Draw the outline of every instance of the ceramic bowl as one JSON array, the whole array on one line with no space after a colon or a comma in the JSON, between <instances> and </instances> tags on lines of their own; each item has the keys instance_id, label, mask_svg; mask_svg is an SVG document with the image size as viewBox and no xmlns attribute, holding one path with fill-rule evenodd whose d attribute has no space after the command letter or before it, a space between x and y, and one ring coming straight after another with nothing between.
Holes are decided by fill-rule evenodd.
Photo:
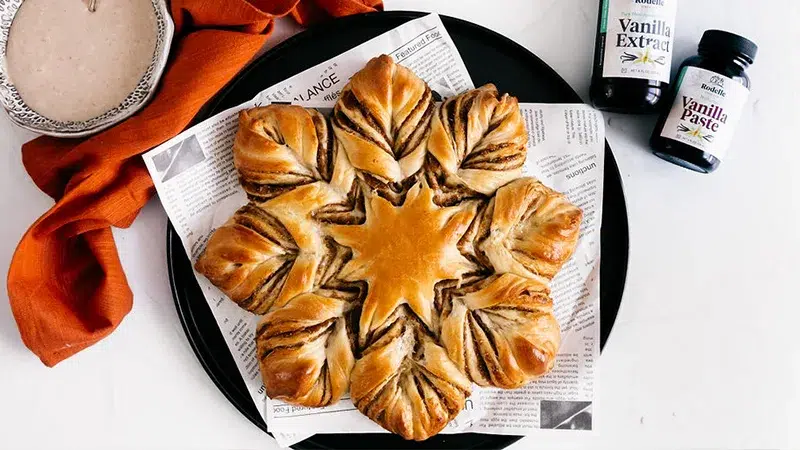
<instances>
[{"instance_id":1,"label":"ceramic bowl","mask_svg":"<svg viewBox=\"0 0 800 450\"><path fill-rule=\"evenodd\" d=\"M174 25L169 14L166 0L150 0L155 11L157 32L156 46L151 63L136 87L120 105L96 117L83 121L59 121L44 117L26 105L8 76L6 61L6 52L10 29L14 17L24 0L0 0L0 101L13 122L24 128L47 135L59 137L81 137L93 134L117 124L137 112L147 103L154 93L166 65L174 30Z\"/></svg>"}]
</instances>

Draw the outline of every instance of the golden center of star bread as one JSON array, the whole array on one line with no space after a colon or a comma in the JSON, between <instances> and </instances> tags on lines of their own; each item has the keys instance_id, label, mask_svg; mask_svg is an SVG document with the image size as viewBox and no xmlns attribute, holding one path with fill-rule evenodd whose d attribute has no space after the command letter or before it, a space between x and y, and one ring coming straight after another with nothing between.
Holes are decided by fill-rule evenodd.
<instances>
[{"instance_id":1,"label":"golden center of star bread","mask_svg":"<svg viewBox=\"0 0 800 450\"><path fill-rule=\"evenodd\" d=\"M383 324L397 307L407 303L411 309L427 326L432 327L432 315L434 306L435 286L439 281L455 279L475 269L474 265L460 253L457 244L467 230L476 213L474 204L468 203L453 207L440 207L433 202L434 192L429 187L418 184L410 190L404 203L397 207L375 194L366 200L366 222L360 225L332 225L329 232L339 244L350 247L353 251L353 257L343 269L340 276L347 281L365 280L368 284L368 292L363 306L360 323L360 339L362 343L374 328Z\"/></svg>"}]
</instances>

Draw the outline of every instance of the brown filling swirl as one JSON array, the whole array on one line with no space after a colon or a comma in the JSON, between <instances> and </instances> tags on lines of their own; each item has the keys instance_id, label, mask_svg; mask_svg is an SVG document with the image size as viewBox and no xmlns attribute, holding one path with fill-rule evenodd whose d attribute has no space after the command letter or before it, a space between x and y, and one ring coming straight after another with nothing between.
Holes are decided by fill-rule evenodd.
<instances>
[{"instance_id":1,"label":"brown filling swirl","mask_svg":"<svg viewBox=\"0 0 800 450\"><path fill-rule=\"evenodd\" d=\"M312 217L319 222L328 224L351 225L363 224L366 219L364 191L354 182L346 199L342 202L329 204L322 207L312 213Z\"/></svg>"},{"instance_id":2,"label":"brown filling swirl","mask_svg":"<svg viewBox=\"0 0 800 450\"><path fill-rule=\"evenodd\" d=\"M412 111L404 120L394 133L399 138L396 139L393 152L396 159L398 160L408 155L420 145L427 136L429 129L429 125L435 109L435 106L430 88L426 86L425 92Z\"/></svg>"},{"instance_id":3,"label":"brown filling swirl","mask_svg":"<svg viewBox=\"0 0 800 450\"><path fill-rule=\"evenodd\" d=\"M526 157L526 146L527 136L520 134L519 130L525 130L516 100L506 95L500 96L494 86L488 85L446 100L437 110L437 119L442 127L436 129L438 145L449 140L449 151L457 164L459 170L469 170L493 172L507 172L516 171L523 167ZM485 192L486 187L467 185L459 173L449 173L429 154L425 164L425 177L437 191L437 204L449 206L465 199L478 197L473 192ZM487 123L477 122L487 114L491 114ZM483 126L479 136L474 133ZM470 181L470 183L480 183L480 181Z\"/></svg>"},{"instance_id":4,"label":"brown filling swirl","mask_svg":"<svg viewBox=\"0 0 800 450\"><path fill-rule=\"evenodd\" d=\"M364 348L352 374L351 398L358 409L387 429L407 439L423 440L438 432L460 412L470 391L469 383L447 357L437 342L405 305L395 311L381 328L373 333L368 346ZM373 371L386 372L386 377L379 380L367 379ZM442 372L452 371L452 377L442 376ZM444 360L436 361L444 356Z\"/></svg>"},{"instance_id":5,"label":"brown filling swirl","mask_svg":"<svg viewBox=\"0 0 800 450\"><path fill-rule=\"evenodd\" d=\"M364 106L350 89L345 89L335 107L332 119L334 124L344 131L358 136L368 141L378 148L393 156L391 148L391 142L385 131L368 108ZM380 140L375 137L376 133L384 139Z\"/></svg>"}]
</instances>

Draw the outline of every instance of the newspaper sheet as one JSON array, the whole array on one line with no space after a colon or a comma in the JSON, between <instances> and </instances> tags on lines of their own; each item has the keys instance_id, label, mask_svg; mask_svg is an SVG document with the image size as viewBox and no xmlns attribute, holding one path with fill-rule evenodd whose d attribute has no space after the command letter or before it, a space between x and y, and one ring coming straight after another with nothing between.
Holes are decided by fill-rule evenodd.
<instances>
[{"instance_id":1,"label":"newspaper sheet","mask_svg":"<svg viewBox=\"0 0 800 450\"><path fill-rule=\"evenodd\" d=\"M530 137L529 153L524 172L565 193L584 210L585 216L579 247L574 257L554 281L552 286L557 316L562 327L563 344L555 370L547 377L522 389L511 391L475 388L465 409L444 432L476 431L490 433L523 434L538 428L568 428L591 429L591 407L595 361L599 353L599 263L604 141L604 123L601 114L583 105L521 104ZM237 127L237 113L243 109L272 102L291 102L323 110L331 108L348 79L373 56L385 53L411 68L443 98L474 87L456 48L437 15L429 15L410 22L261 92L253 100L215 115L143 155L165 209L192 261L199 257L213 231L247 201L233 164L231 148ZM328 408L309 409L266 398L255 353L254 333L259 317L240 309L202 275L195 275L255 404L281 446L288 446L315 433L334 433L384 432L381 428L359 413L348 398Z\"/></svg>"}]
</instances>

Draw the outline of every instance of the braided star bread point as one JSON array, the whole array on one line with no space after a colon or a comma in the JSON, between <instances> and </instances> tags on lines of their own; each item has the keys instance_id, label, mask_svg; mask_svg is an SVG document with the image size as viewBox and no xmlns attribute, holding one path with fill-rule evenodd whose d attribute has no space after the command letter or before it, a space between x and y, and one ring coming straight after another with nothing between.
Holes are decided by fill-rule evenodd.
<instances>
[{"instance_id":1,"label":"braided star bread point","mask_svg":"<svg viewBox=\"0 0 800 450\"><path fill-rule=\"evenodd\" d=\"M524 125L524 121L516 99L507 95L500 95L494 85L488 84L482 87L448 99L438 106L432 120L428 148L427 175L429 183L440 191L437 200L444 205L467 198L493 194L496 189L519 176L526 158L526 147L528 138Z\"/></svg>"},{"instance_id":2,"label":"braided star bread point","mask_svg":"<svg viewBox=\"0 0 800 450\"><path fill-rule=\"evenodd\" d=\"M332 123L335 134L348 156L351 163L358 171L359 177L371 188L395 204L402 202L404 191L414 182L414 178L424 163L429 125L435 107L431 89L410 70L395 63L390 57L384 55L373 59L360 71L354 75L342 91L332 116Z\"/></svg>"},{"instance_id":3,"label":"braided star bread point","mask_svg":"<svg viewBox=\"0 0 800 450\"><path fill-rule=\"evenodd\" d=\"M514 389L552 370L560 343L560 332L558 324L552 313L553 307L548 287L539 281L524 278L511 274L493 276L460 288L452 289L445 294L446 302L442 316L442 341L456 365L478 385Z\"/></svg>"}]
</instances>

